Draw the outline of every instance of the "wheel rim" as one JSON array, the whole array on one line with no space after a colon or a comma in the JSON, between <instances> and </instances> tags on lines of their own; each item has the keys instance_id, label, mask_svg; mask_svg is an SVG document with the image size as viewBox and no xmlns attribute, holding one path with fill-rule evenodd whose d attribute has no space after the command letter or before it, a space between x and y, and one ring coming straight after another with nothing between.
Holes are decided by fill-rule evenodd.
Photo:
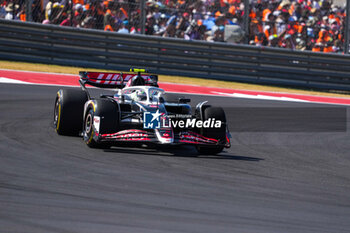
<instances>
[{"instance_id":1,"label":"wheel rim","mask_svg":"<svg viewBox=\"0 0 350 233\"><path fill-rule=\"evenodd\" d=\"M86 133L90 133L92 126L92 118L91 114L88 114L86 118L85 125L85 129Z\"/></svg>"}]
</instances>

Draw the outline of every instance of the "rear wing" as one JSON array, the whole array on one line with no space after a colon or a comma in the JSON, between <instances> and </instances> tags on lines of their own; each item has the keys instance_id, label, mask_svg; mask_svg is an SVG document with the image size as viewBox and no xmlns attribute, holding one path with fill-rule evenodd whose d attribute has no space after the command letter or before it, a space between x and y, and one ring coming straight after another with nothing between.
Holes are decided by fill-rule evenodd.
<instances>
[{"instance_id":1,"label":"rear wing","mask_svg":"<svg viewBox=\"0 0 350 233\"><path fill-rule=\"evenodd\" d=\"M132 69L130 70L134 72L128 73L119 73L97 72L87 72L83 71L79 72L80 79L79 81L84 87L86 83L87 84L97 87L106 88L123 88L127 84L130 79L137 75L139 75L143 78L144 78L146 85L157 85L158 80L158 76L157 75L149 74L141 74L141 72L145 72L145 70L141 69Z\"/></svg>"}]
</instances>

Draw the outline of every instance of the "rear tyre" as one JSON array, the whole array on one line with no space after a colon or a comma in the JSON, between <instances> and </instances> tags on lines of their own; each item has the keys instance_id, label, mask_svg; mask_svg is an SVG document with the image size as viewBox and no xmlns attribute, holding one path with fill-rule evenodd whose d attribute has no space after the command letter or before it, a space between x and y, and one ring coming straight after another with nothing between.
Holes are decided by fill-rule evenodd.
<instances>
[{"instance_id":1,"label":"rear tyre","mask_svg":"<svg viewBox=\"0 0 350 233\"><path fill-rule=\"evenodd\" d=\"M107 142L100 142L95 138L96 133L103 134L114 133L118 131L120 119L119 115L118 104L110 100L106 99L99 99L94 101L94 104L89 106L88 107L84 120L83 133L83 138L85 142L89 147L94 148L102 148L107 149L112 145ZM94 126L94 121L98 119L94 116L99 117L99 129Z\"/></svg>"},{"instance_id":2,"label":"rear tyre","mask_svg":"<svg viewBox=\"0 0 350 233\"><path fill-rule=\"evenodd\" d=\"M63 135L78 136L80 131L82 130L83 116L84 109L84 105L88 98L87 94L83 90L73 89L60 89L57 93L55 102L54 115L54 125L55 129L58 134Z\"/></svg>"},{"instance_id":3,"label":"rear tyre","mask_svg":"<svg viewBox=\"0 0 350 233\"><path fill-rule=\"evenodd\" d=\"M215 120L221 120L222 123L220 128L204 128L200 129L200 133L204 136L209 138L213 138L223 142L226 140L226 118L224 110L220 107L213 107L209 106L203 109L203 118L202 120L204 121L210 118L215 118ZM197 151L201 154L210 155L215 155L221 152L224 148L224 146L198 146L196 147Z\"/></svg>"}]
</instances>

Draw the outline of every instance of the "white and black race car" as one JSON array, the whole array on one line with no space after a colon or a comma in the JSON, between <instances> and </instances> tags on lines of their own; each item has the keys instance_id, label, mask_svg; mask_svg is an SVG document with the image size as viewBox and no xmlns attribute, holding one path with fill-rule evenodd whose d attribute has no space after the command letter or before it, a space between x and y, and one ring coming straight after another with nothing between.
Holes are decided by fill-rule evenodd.
<instances>
[{"instance_id":1,"label":"white and black race car","mask_svg":"<svg viewBox=\"0 0 350 233\"><path fill-rule=\"evenodd\" d=\"M129 142L146 144L151 143L167 145L187 144L194 145L200 154L216 154L230 147L230 136L224 111L221 107L215 107L208 105L206 101L199 103L192 114L190 99L165 93L163 89L159 88L157 75L147 74L143 69L132 69L132 73L114 73L80 72L80 84L83 89L60 89L57 93L54 111L54 125L57 133L61 135L81 135L88 147L107 148L113 146L120 146ZM97 98L92 98L86 88L86 84L102 88L109 88L115 92L111 95L102 95Z\"/></svg>"}]
</instances>

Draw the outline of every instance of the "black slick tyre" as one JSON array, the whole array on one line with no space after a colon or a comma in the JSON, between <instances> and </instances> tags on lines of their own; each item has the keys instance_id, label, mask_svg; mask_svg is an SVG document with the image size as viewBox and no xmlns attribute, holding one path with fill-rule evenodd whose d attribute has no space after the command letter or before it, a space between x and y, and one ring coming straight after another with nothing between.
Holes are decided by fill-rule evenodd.
<instances>
[{"instance_id":1,"label":"black slick tyre","mask_svg":"<svg viewBox=\"0 0 350 233\"><path fill-rule=\"evenodd\" d=\"M118 104L111 100L105 99L98 99L93 101L87 108L84 120L83 129L83 138L85 142L89 147L94 148L102 148L106 149L112 145L107 142L101 142L95 139L96 132L99 134L103 134L114 133L118 131L120 119L119 112ZM99 117L99 129L96 129L94 125L95 117Z\"/></svg>"},{"instance_id":2,"label":"black slick tyre","mask_svg":"<svg viewBox=\"0 0 350 233\"><path fill-rule=\"evenodd\" d=\"M210 118L215 118L215 120L221 120L222 123L220 128L204 128L200 129L200 133L204 136L209 138L213 138L218 140L221 142L225 142L226 138L226 118L224 110L220 107L215 107L209 106L207 107L203 106L205 107L203 111L203 118L202 120L204 121ZM220 145L216 146L197 146L196 148L199 153L200 154L211 155L215 155L221 152L224 148L224 146Z\"/></svg>"},{"instance_id":3,"label":"black slick tyre","mask_svg":"<svg viewBox=\"0 0 350 233\"><path fill-rule=\"evenodd\" d=\"M78 136L80 131L82 130L83 120L84 105L88 98L87 94L83 90L75 89L60 89L57 94L55 101L54 114L54 125L55 129L58 134L63 135Z\"/></svg>"}]
</instances>

